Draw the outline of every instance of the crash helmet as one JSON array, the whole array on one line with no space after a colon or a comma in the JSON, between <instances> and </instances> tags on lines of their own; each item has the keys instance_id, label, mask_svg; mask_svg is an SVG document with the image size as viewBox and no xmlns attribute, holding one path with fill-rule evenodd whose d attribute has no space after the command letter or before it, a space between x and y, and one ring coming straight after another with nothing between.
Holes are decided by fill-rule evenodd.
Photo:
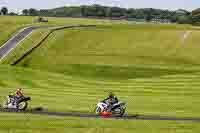
<instances>
[{"instance_id":1,"label":"crash helmet","mask_svg":"<svg viewBox=\"0 0 200 133\"><path fill-rule=\"evenodd\" d=\"M17 88L17 91L22 91L22 88Z\"/></svg>"}]
</instances>

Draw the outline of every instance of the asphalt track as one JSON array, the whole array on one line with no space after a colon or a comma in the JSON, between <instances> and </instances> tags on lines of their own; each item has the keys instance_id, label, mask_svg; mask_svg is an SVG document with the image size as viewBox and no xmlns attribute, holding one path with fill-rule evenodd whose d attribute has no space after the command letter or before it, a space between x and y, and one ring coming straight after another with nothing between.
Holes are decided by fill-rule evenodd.
<instances>
[{"instance_id":1,"label":"asphalt track","mask_svg":"<svg viewBox=\"0 0 200 133\"><path fill-rule=\"evenodd\" d=\"M81 113L67 112L53 112L38 110L33 109L33 110L22 111L18 111L13 109L0 109L0 112L9 113L16 113L25 114L42 115L50 116L65 117L73 117L82 118L86 118L103 119L109 119L126 120L146 120L163 121L174 121L191 122L199 122L200 124L200 118L184 117L173 117L149 115L139 115L141 114L133 115L129 115L127 114L122 117L116 116L104 117L94 114Z\"/></svg>"},{"instance_id":2,"label":"asphalt track","mask_svg":"<svg viewBox=\"0 0 200 133\"><path fill-rule=\"evenodd\" d=\"M48 26L30 26L32 27L27 27L21 30L12 37L5 43L0 47L0 59L1 59L8 54L11 50L17 46L17 44L25 38L31 33L32 33L33 30L40 28L48 28Z\"/></svg>"}]
</instances>

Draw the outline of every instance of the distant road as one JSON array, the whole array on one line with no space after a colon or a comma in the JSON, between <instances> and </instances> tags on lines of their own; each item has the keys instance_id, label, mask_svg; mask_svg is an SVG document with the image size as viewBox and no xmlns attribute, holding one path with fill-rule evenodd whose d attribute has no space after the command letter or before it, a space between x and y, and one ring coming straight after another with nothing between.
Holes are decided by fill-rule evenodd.
<instances>
[{"instance_id":1,"label":"distant road","mask_svg":"<svg viewBox=\"0 0 200 133\"><path fill-rule=\"evenodd\" d=\"M34 31L33 30L40 28L48 28L48 26L30 26L32 27L28 27L21 30L12 37L5 43L0 47L0 60L2 59L13 49L23 40L30 34Z\"/></svg>"}]
</instances>

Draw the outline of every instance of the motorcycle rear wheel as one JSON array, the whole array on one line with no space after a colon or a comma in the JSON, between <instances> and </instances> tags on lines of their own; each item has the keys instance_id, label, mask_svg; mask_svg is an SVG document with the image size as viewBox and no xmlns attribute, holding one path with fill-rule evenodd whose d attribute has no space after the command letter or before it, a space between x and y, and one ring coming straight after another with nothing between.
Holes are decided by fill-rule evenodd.
<instances>
[{"instance_id":1,"label":"motorcycle rear wheel","mask_svg":"<svg viewBox=\"0 0 200 133\"><path fill-rule=\"evenodd\" d=\"M125 112L126 108L121 108L120 115L121 116L123 116Z\"/></svg>"}]
</instances>

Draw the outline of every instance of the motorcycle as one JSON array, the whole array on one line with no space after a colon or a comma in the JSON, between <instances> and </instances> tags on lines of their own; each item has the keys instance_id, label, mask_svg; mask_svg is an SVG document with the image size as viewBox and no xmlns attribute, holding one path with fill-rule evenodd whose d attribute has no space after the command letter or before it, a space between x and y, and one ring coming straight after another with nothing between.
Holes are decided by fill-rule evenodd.
<instances>
[{"instance_id":1,"label":"motorcycle","mask_svg":"<svg viewBox=\"0 0 200 133\"><path fill-rule=\"evenodd\" d=\"M99 115L104 112L107 112L112 114L110 115L117 116L123 116L125 112L126 108L126 103L124 102L119 102L113 105L109 105L109 104L103 102L99 102L96 106L95 111L95 113Z\"/></svg>"},{"instance_id":2,"label":"motorcycle","mask_svg":"<svg viewBox=\"0 0 200 133\"><path fill-rule=\"evenodd\" d=\"M7 101L5 103L3 107L5 109L16 109L21 111L25 111L27 109L28 105L28 101L32 100L31 99L30 97L26 97L22 96L23 97L17 97L12 95L8 95L7 97Z\"/></svg>"}]
</instances>

